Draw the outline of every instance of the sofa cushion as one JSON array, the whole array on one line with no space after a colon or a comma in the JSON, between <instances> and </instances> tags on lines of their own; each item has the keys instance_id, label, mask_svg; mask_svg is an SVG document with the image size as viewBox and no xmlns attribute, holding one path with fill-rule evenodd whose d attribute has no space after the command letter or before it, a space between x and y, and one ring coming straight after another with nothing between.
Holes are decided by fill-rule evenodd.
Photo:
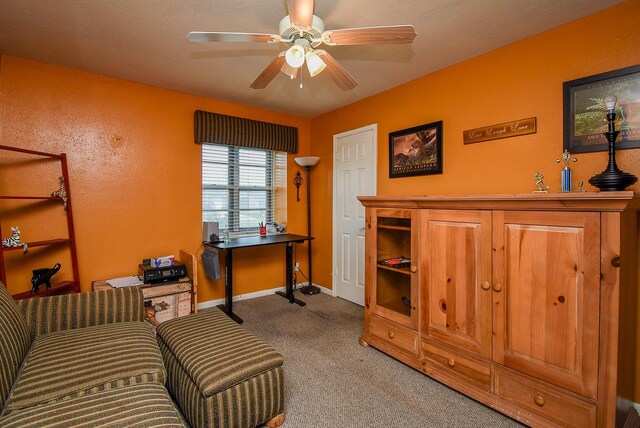
<instances>
[{"instance_id":1,"label":"sofa cushion","mask_svg":"<svg viewBox=\"0 0 640 428\"><path fill-rule=\"evenodd\" d=\"M157 383L164 384L166 376L161 355L153 333L148 325L142 322L127 322L56 332L41 336L35 339L31 349L25 360L5 407L5 413L42 403L67 399L90 394L100 391L141 383Z\"/></svg>"},{"instance_id":2,"label":"sofa cushion","mask_svg":"<svg viewBox=\"0 0 640 428\"><path fill-rule=\"evenodd\" d=\"M84 397L77 397L69 400L52 402L15 411L8 415L0 418L0 425L4 428L40 427L57 428L66 428L71 426L80 428L85 427L188 427L182 416L175 407L163 385L153 384L138 384L126 387L103 391Z\"/></svg>"},{"instance_id":3,"label":"sofa cushion","mask_svg":"<svg viewBox=\"0 0 640 428\"><path fill-rule=\"evenodd\" d=\"M31 337L28 328L24 319L18 310L17 304L8 292L4 285L0 281L0 395L0 409L2 408L9 394L11 388L18 374L21 365L31 345Z\"/></svg>"},{"instance_id":4,"label":"sofa cushion","mask_svg":"<svg viewBox=\"0 0 640 428\"><path fill-rule=\"evenodd\" d=\"M67 294L19 301L18 306L31 329L32 337L57 331L121 322L144 321L144 297L140 287L123 287L108 290Z\"/></svg>"},{"instance_id":5,"label":"sofa cushion","mask_svg":"<svg viewBox=\"0 0 640 428\"><path fill-rule=\"evenodd\" d=\"M257 375L264 373L283 364L283 357L274 349L244 329L217 308L210 308L185 317L177 318L162 323L157 329L158 337L171 351L184 370L198 387L203 396L208 397Z\"/></svg>"}]
</instances>

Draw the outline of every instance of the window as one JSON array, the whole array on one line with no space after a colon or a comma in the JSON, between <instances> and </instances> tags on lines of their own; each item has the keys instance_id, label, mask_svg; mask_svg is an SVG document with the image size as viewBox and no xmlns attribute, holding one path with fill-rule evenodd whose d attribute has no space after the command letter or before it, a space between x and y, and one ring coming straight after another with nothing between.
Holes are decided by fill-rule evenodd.
<instances>
[{"instance_id":1,"label":"window","mask_svg":"<svg viewBox=\"0 0 640 428\"><path fill-rule=\"evenodd\" d=\"M286 153L274 151L215 144L202 144L202 221L214 221L219 223L220 230L228 229L233 235L258 231L259 223L286 222Z\"/></svg>"}]
</instances>

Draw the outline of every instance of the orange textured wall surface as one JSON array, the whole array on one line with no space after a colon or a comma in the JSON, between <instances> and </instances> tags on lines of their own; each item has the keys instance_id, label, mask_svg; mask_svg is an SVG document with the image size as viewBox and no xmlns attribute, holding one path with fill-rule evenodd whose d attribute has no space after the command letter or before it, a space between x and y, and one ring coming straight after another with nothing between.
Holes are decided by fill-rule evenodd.
<instances>
[{"instance_id":1,"label":"orange textured wall surface","mask_svg":"<svg viewBox=\"0 0 640 428\"><path fill-rule=\"evenodd\" d=\"M137 274L137 267L143 258L179 253L180 249L201 254L201 149L193 140L193 111L198 109L299 127L299 152L303 154L309 150L310 119L246 107L3 55L0 70L0 144L56 153L67 152L82 290L88 291L93 280ZM282 286L285 280L284 251L284 245L280 251L240 250L234 259L234 293L241 294ZM5 170L0 178L0 194L27 194L47 195L58 187L56 171L41 172L23 163ZM42 233L55 234L60 222L52 224L50 215L46 213L38 220L26 220L24 208L9 206L4 202L3 234L8 234L13 223L22 224L23 240L40 240ZM61 254L47 254L34 250L28 256L37 266L29 266L17 251L11 254L20 269L10 271L8 284L11 293L30 289L30 268L52 266ZM295 201L295 187L288 190L288 231L305 234L306 229L306 205ZM199 299L204 301L224 297L224 284L222 280L213 281L200 274ZM287 169L291 180L298 167L290 155ZM62 280L71 277L68 262L59 275ZM7 162L7 152L0 152L0 165ZM37 207L37 212L55 209Z\"/></svg>"},{"instance_id":2,"label":"orange textured wall surface","mask_svg":"<svg viewBox=\"0 0 640 428\"><path fill-rule=\"evenodd\" d=\"M533 176L536 171L541 172L552 191L560 191L560 167L555 161L563 152L563 110L562 87L563 82L640 63L640 2L634 0L442 70L313 119L312 124L311 153L323 159L313 171L312 205L318 210L313 222L314 234L320 237L330 237L332 233L332 147L334 135L374 123L378 126L378 165L377 194L382 195L418 195L528 193L535 189ZM432 122L443 120L444 174L437 175L389 179L388 133ZM468 145L463 144L462 131L537 116L537 133ZM575 155L579 162L572 164L574 185L583 180L587 190L595 190L587 184L588 178L606 168L606 152ZM331 240L327 238L314 243L314 269L320 284L331 284ZM618 151L617 157L620 168L640 176L640 148ZM615 23L616 32L605 32L603 25L607 22Z\"/></svg>"}]
</instances>

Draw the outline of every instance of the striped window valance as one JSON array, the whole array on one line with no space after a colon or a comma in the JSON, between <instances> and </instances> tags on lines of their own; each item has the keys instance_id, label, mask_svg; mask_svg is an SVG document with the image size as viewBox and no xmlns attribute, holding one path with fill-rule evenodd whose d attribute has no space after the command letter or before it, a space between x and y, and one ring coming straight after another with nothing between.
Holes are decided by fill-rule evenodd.
<instances>
[{"instance_id":1,"label":"striped window valance","mask_svg":"<svg viewBox=\"0 0 640 428\"><path fill-rule=\"evenodd\" d=\"M232 116L196 110L194 116L194 135L196 144L209 143L222 144L287 152L297 154L298 142L298 128Z\"/></svg>"}]
</instances>

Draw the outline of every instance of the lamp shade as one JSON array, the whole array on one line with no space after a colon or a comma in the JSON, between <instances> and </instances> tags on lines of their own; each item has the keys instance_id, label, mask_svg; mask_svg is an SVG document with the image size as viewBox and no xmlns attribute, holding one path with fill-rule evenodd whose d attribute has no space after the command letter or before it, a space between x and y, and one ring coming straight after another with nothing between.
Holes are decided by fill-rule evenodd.
<instances>
[{"instance_id":1,"label":"lamp shade","mask_svg":"<svg viewBox=\"0 0 640 428\"><path fill-rule=\"evenodd\" d=\"M292 79L294 79L297 75L299 68L295 68L290 66L286 61L282 66L281 69L282 72L287 75Z\"/></svg>"},{"instance_id":2,"label":"lamp shade","mask_svg":"<svg viewBox=\"0 0 640 428\"><path fill-rule=\"evenodd\" d=\"M306 62L311 78L323 71L326 65L322 59L313 51L309 51L306 55Z\"/></svg>"},{"instance_id":3,"label":"lamp shade","mask_svg":"<svg viewBox=\"0 0 640 428\"><path fill-rule=\"evenodd\" d=\"M319 162L320 158L321 157L315 156L308 156L304 157L299 157L295 158L296 163L301 166L306 167L310 167L314 166Z\"/></svg>"},{"instance_id":4,"label":"lamp shade","mask_svg":"<svg viewBox=\"0 0 640 428\"><path fill-rule=\"evenodd\" d=\"M303 47L297 44L292 46L286 51L285 58L287 64L294 68L298 68L302 66L305 60L305 51Z\"/></svg>"}]
</instances>

